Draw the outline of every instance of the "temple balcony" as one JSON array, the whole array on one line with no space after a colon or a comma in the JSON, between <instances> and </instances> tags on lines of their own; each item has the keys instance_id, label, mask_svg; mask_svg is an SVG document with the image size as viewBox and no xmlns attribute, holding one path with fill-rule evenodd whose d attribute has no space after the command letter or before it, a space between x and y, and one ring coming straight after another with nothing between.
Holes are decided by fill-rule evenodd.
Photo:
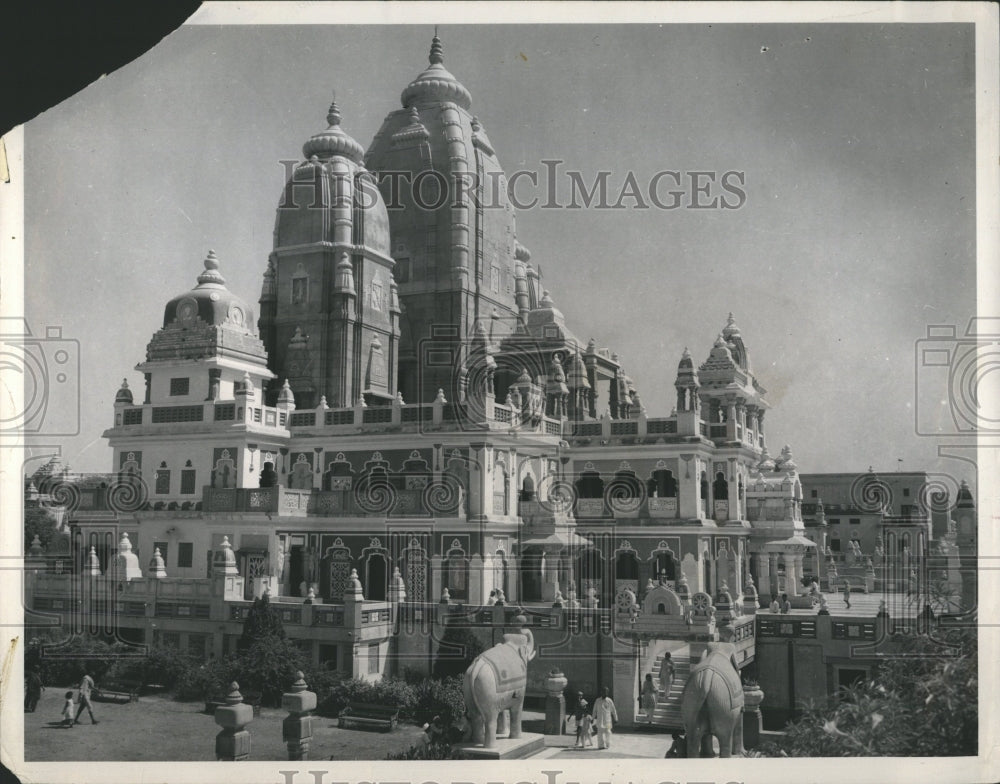
<instances>
[{"instance_id":1,"label":"temple balcony","mask_svg":"<svg viewBox=\"0 0 1000 784\"><path fill-rule=\"evenodd\" d=\"M178 405L144 404L137 406L126 406L116 412L115 427L116 434L127 436L151 435L181 432L200 432L210 423L226 426L244 426L247 431L273 435L287 435L288 412L284 409L257 404L253 401L235 400L209 400L201 403Z\"/></svg>"},{"instance_id":2,"label":"temple balcony","mask_svg":"<svg viewBox=\"0 0 1000 784\"><path fill-rule=\"evenodd\" d=\"M434 493L435 485L420 489L400 489L390 485L377 485L368 492L360 489L348 490L296 490L277 485L265 488L205 488L202 506L205 513L256 513L286 517L306 517L310 516L331 517L465 517L464 500L459 493L450 498L446 488L440 493Z\"/></svg>"},{"instance_id":3,"label":"temple balcony","mask_svg":"<svg viewBox=\"0 0 1000 784\"><path fill-rule=\"evenodd\" d=\"M469 400L463 404L448 402L440 398L429 404L405 404L396 400L385 406L367 406L359 404L352 407L332 408L322 405L314 409L293 411L288 418L288 425L293 434L354 434L358 433L452 431L506 431L511 429L561 436L563 432L563 420L547 416L526 416L522 410L510 404L496 402L491 395L481 400Z\"/></svg>"}]
</instances>

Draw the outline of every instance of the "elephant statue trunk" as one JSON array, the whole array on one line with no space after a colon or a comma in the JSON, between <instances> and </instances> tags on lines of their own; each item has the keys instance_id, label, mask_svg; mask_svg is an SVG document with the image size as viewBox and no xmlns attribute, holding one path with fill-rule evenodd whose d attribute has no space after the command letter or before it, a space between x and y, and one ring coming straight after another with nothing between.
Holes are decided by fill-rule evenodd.
<instances>
[{"instance_id":1,"label":"elephant statue trunk","mask_svg":"<svg viewBox=\"0 0 1000 784\"><path fill-rule=\"evenodd\" d=\"M511 739L521 738L521 719L527 681L527 664L536 654L532 632L526 626L526 619L522 616L517 616L522 628L518 633L504 633L503 641L478 656L469 667L463 677L463 693L467 717L472 730L472 741L477 744L482 743L485 748L493 748L496 742L498 720L503 711L510 711L509 735Z\"/></svg>"}]
</instances>

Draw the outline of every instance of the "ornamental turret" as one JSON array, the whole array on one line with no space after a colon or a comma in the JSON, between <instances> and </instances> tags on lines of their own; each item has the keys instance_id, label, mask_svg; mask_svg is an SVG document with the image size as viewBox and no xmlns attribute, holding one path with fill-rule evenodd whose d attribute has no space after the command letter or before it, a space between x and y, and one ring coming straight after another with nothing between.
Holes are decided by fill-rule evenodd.
<instances>
[{"instance_id":1,"label":"ornamental turret","mask_svg":"<svg viewBox=\"0 0 1000 784\"><path fill-rule=\"evenodd\" d=\"M495 342L515 331L525 298L515 299L515 240L514 211L507 195L507 181L482 119L471 114L472 94L444 66L445 56L441 39L434 35L427 67L402 91L400 108L388 114L372 142L365 160L369 170L394 173L380 182L383 197L393 208L388 212L392 236L392 256L407 273L397 280L399 303L406 316L406 326L399 338L399 388L410 403L431 401L440 387L445 389L450 400L461 400L462 393L455 369L463 365L473 372L466 362L477 321L491 318L490 339ZM450 365L420 364L422 347L445 342L456 360ZM441 314L448 314L443 331Z\"/></svg>"},{"instance_id":2,"label":"ornamental turret","mask_svg":"<svg viewBox=\"0 0 1000 784\"><path fill-rule=\"evenodd\" d=\"M363 165L363 147L342 128L342 113L335 99L327 114L327 128L309 138L302 147L304 159L291 173L277 210L274 233L274 249L265 272L261 300L262 314L261 329L267 343L270 368L289 382L300 408L313 408L324 394L332 407L352 406L361 397L369 404L390 404L396 393L395 347L398 328L392 310L393 260L390 254L389 216L372 174ZM266 397L270 404L276 400L279 390L271 387Z\"/></svg>"}]
</instances>

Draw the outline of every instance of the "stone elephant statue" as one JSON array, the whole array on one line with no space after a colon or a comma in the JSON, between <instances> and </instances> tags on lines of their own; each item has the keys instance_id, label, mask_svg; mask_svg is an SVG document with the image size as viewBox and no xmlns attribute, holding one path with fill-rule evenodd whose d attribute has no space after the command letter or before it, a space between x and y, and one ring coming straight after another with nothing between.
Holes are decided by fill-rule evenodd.
<instances>
[{"instance_id":1,"label":"stone elephant statue","mask_svg":"<svg viewBox=\"0 0 1000 784\"><path fill-rule=\"evenodd\" d=\"M467 717L472 729L472 739L475 744L482 743L485 748L494 747L496 740L498 719L504 710L510 710L510 728L509 737L513 739L521 737L521 716L527 681L527 665L536 653L531 630L523 627L519 633L504 633L504 641L479 655L468 668L463 679L463 691Z\"/></svg>"},{"instance_id":2,"label":"stone elephant statue","mask_svg":"<svg viewBox=\"0 0 1000 784\"><path fill-rule=\"evenodd\" d=\"M692 667L681 698L681 712L686 734L688 757L714 756L711 740L713 736L719 740L721 758L743 755L742 718L744 697L734 646L729 642L709 643L700 661Z\"/></svg>"}]
</instances>

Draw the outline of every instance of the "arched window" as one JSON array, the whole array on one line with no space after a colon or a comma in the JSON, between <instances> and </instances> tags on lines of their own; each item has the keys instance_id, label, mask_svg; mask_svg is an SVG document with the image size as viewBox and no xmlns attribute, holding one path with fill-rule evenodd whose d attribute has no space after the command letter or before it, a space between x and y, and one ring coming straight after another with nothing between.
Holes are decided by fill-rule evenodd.
<instances>
[{"instance_id":1,"label":"arched window","mask_svg":"<svg viewBox=\"0 0 1000 784\"><path fill-rule=\"evenodd\" d=\"M456 539L446 554L446 558L442 564L442 588L447 586L451 598L457 600L468 600L468 584L469 560L460 543Z\"/></svg>"},{"instance_id":2,"label":"arched window","mask_svg":"<svg viewBox=\"0 0 1000 784\"><path fill-rule=\"evenodd\" d=\"M706 473L702 471L700 479L700 492L703 514L704 518L709 516L709 485Z\"/></svg>"},{"instance_id":3,"label":"arched window","mask_svg":"<svg viewBox=\"0 0 1000 784\"><path fill-rule=\"evenodd\" d=\"M664 498L675 498L677 491L677 483L671 471L666 469L658 469L652 473L650 480L648 482L648 492L651 497Z\"/></svg>"},{"instance_id":4,"label":"arched window","mask_svg":"<svg viewBox=\"0 0 1000 784\"><path fill-rule=\"evenodd\" d=\"M326 470L323 475L323 482L322 486L324 491L348 491L352 489L353 485L353 473L351 464L345 461L335 460L329 463Z\"/></svg>"},{"instance_id":5,"label":"arched window","mask_svg":"<svg viewBox=\"0 0 1000 784\"><path fill-rule=\"evenodd\" d=\"M520 497L519 501L526 502L531 502L536 500L535 484L534 479L531 474L526 474L522 482Z\"/></svg>"},{"instance_id":6,"label":"arched window","mask_svg":"<svg viewBox=\"0 0 1000 784\"><path fill-rule=\"evenodd\" d=\"M603 498L604 488L604 483L599 474L595 471L584 471L575 484L578 497L588 499L599 499Z\"/></svg>"},{"instance_id":7,"label":"arched window","mask_svg":"<svg viewBox=\"0 0 1000 784\"><path fill-rule=\"evenodd\" d=\"M631 551L622 551L617 554L615 561L615 576L616 580L627 580L638 581L639 577L639 571L638 562L635 553Z\"/></svg>"},{"instance_id":8,"label":"arched window","mask_svg":"<svg viewBox=\"0 0 1000 784\"><path fill-rule=\"evenodd\" d=\"M656 552L653 562L653 578L655 582L661 579L669 581L673 581L677 579L676 574L677 567L675 558L670 551L661 550Z\"/></svg>"},{"instance_id":9,"label":"arched window","mask_svg":"<svg viewBox=\"0 0 1000 784\"><path fill-rule=\"evenodd\" d=\"M716 501L728 500L728 482L725 478L722 472L717 472L716 477L713 483L713 496Z\"/></svg>"}]
</instances>

